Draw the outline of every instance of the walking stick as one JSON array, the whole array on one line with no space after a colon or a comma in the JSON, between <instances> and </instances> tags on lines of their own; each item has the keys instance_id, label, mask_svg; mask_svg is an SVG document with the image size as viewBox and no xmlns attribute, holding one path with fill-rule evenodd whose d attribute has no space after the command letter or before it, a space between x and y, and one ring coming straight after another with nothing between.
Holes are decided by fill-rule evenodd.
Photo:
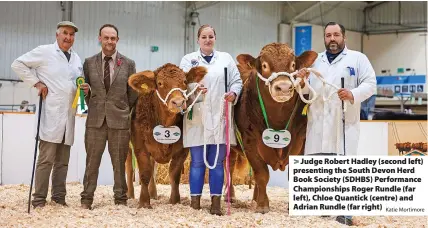
<instances>
[{"instance_id":1,"label":"walking stick","mask_svg":"<svg viewBox=\"0 0 428 228\"><path fill-rule=\"evenodd\" d=\"M344 100L342 100L342 115L343 131L343 142L344 156L346 156L346 145L345 141L346 143L345 132L345 113L344 104ZM342 75L341 80L341 87L344 88L344 78Z\"/></svg>"},{"instance_id":2,"label":"walking stick","mask_svg":"<svg viewBox=\"0 0 428 228\"><path fill-rule=\"evenodd\" d=\"M31 181L29 194L28 205L28 213L30 213L30 209L31 195L33 182L34 178L35 166L37 154L37 150L39 137L40 121L41 117L42 101L43 100L42 95L40 95L39 104L38 116L37 125L37 129L36 136L35 141L36 139L35 147L33 164L32 171Z\"/></svg>"},{"instance_id":3,"label":"walking stick","mask_svg":"<svg viewBox=\"0 0 428 228\"><path fill-rule=\"evenodd\" d=\"M230 178L231 180L230 173L230 166L229 168L230 162L229 160L230 152L229 124L229 103L226 99L225 102L225 110L226 130L225 129L226 136L226 169L227 181L226 185L227 189L227 194L228 210L227 214L230 215ZM225 66L224 70L225 80L225 93L229 92L228 91L227 84L228 84L227 75L227 69Z\"/></svg>"}]
</instances>

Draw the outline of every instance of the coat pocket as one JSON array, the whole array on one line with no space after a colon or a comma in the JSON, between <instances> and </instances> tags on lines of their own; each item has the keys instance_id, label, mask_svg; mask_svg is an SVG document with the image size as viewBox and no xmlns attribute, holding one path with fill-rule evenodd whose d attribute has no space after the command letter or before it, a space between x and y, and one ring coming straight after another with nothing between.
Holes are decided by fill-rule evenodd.
<instances>
[{"instance_id":1,"label":"coat pocket","mask_svg":"<svg viewBox=\"0 0 428 228\"><path fill-rule=\"evenodd\" d=\"M128 107L129 106L126 102L122 101L117 101L119 102L115 102L114 105L121 110L126 110Z\"/></svg>"}]
</instances>

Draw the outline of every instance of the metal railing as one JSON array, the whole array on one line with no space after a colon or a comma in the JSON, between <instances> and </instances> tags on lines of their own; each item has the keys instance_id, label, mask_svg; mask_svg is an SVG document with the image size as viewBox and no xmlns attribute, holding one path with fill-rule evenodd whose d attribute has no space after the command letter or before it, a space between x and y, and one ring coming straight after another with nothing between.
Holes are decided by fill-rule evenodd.
<instances>
[{"instance_id":1,"label":"metal railing","mask_svg":"<svg viewBox=\"0 0 428 228\"><path fill-rule=\"evenodd\" d=\"M36 110L36 105L34 104L30 104L26 105L26 109L25 110L21 110L21 104L3 104L5 105L0 105L0 112L35 112Z\"/></svg>"}]
</instances>

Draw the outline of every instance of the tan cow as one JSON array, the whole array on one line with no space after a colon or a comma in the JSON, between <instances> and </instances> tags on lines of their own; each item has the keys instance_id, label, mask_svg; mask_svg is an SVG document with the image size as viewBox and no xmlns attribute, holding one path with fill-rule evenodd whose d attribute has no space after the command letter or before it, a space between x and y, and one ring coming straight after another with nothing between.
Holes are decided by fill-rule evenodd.
<instances>
[{"instance_id":1,"label":"tan cow","mask_svg":"<svg viewBox=\"0 0 428 228\"><path fill-rule=\"evenodd\" d=\"M317 53L312 51L308 51L296 57L292 49L287 44L271 43L262 48L259 56L255 58L250 55L242 54L237 57L239 63L238 67L244 84L240 98L234 109L237 126L242 135L245 153L254 172L254 176L256 184L254 191L253 198L257 203L256 212L265 213L269 211L269 200L266 191L266 187L269 180L269 173L268 164L274 171L278 169L284 171L289 159L289 155L298 155L303 154L306 132L307 118L302 113L305 104L294 89L289 76L280 76L272 80L269 88L262 79L258 78L258 74L266 80L274 73L283 72L291 73L299 69L311 66L317 57ZM289 145L285 148L277 149L266 146L262 140L262 134L264 130L268 128L263 117L258 95L257 84L266 109L268 122L271 128L278 130L284 130L289 120L288 130L291 134L291 140ZM235 160L236 153L231 156L231 161ZM231 186L231 195L234 195L233 186ZM304 83L299 84L304 88ZM232 163L230 167L235 167Z\"/></svg>"},{"instance_id":2,"label":"tan cow","mask_svg":"<svg viewBox=\"0 0 428 228\"><path fill-rule=\"evenodd\" d=\"M139 203L139 207L152 208L150 204L150 197L148 189L149 183L153 178L154 167L152 159L156 162L161 164L165 164L171 161L169 168L169 173L171 188L170 203L175 204L180 202L179 183L184 163L189 151L183 149L182 136L179 141L172 144L161 144L154 139L153 130L157 125L163 125L164 127L177 126L182 130L182 117L179 107L186 108L186 99L182 91L174 90L171 94L170 91L176 88L183 90L187 90L187 84L197 82L203 79L207 71L205 67L196 67L191 69L187 74L181 70L178 66L171 64L166 64L153 72L151 71L145 71L132 75L129 79L128 84L135 90L139 92L139 98L132 114L131 133L131 141L134 147L134 152L138 163L141 188ZM134 196L134 189L132 183L132 178L128 178L128 196ZM128 177L130 177L132 162L130 153L128 153L127 166ZM151 185L152 193L156 191L154 183ZM160 96L166 103L159 98Z\"/></svg>"}]
</instances>

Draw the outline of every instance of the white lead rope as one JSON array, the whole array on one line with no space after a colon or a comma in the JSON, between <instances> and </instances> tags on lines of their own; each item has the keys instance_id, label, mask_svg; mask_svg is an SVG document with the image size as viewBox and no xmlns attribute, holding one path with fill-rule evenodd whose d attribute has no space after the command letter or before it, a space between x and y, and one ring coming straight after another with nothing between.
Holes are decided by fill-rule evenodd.
<instances>
[{"instance_id":1,"label":"white lead rope","mask_svg":"<svg viewBox=\"0 0 428 228\"><path fill-rule=\"evenodd\" d=\"M215 158L214 163L213 165L209 165L206 154L207 152L206 135L206 131L214 131L218 128L219 124L217 126L211 129L208 129L204 127L204 147L203 152L204 162L207 168L212 169L216 167L219 155L220 143L217 143L216 155ZM180 91L183 95L187 101L190 96L196 92L196 91L200 86L198 83L193 90L188 94L186 94L187 90L183 90L179 88L174 88L170 90L164 100L161 96L157 89L156 93L158 97L162 102L162 103L166 105L170 95L175 91ZM224 101L225 100L221 99L222 103L220 106L221 110L220 111L221 115L220 120L220 129L216 134L217 142L221 142L220 141L221 132L225 129L223 129L224 113L224 104L223 106ZM185 111L182 111L182 114L188 113L193 107L196 102L201 95L203 91L199 91L196 97L192 103ZM205 122L205 120L202 121Z\"/></svg>"},{"instance_id":2,"label":"white lead rope","mask_svg":"<svg viewBox=\"0 0 428 228\"><path fill-rule=\"evenodd\" d=\"M186 102L190 96L196 92L196 90L200 87L199 83L190 93L186 94L187 90L183 90L179 88L174 88L170 90L164 100L163 98L162 98L158 90L156 90L156 93L158 97L162 102L163 104L167 106L167 102L169 98L170 95L175 91L179 91L184 95ZM182 114L184 114L190 111L193 107L196 102L202 93L202 91L199 91L199 92L194 100L190 106L184 111L181 111ZM180 107L177 108L180 108L182 110L180 105Z\"/></svg>"},{"instance_id":3,"label":"white lead rope","mask_svg":"<svg viewBox=\"0 0 428 228\"><path fill-rule=\"evenodd\" d=\"M212 169L216 167L219 155L220 143L220 138L224 130L223 128L223 124L225 120L224 118L225 114L224 99L220 99L221 102L220 107L220 119L219 124L214 127L211 129L206 129L204 124L204 137L203 135L204 141L204 147L203 152L204 162L207 168ZM207 157L206 152L207 154L206 148L207 144L206 143L206 134L205 134L207 130L210 131L216 131L216 134L215 135L217 139L216 148L216 154L213 165L209 165L208 160L207 162ZM216 130L220 125L220 128L217 132ZM201 121L205 123L205 118ZM206 115L202 115L203 117ZM216 141L214 138L214 142Z\"/></svg>"},{"instance_id":4,"label":"white lead rope","mask_svg":"<svg viewBox=\"0 0 428 228\"><path fill-rule=\"evenodd\" d=\"M297 71L296 71L292 73L284 72L276 72L272 73L270 77L266 79L258 72L257 71L257 76L269 87L269 91L271 95L271 82L280 76L287 76L291 80L293 87L298 93L300 97L303 102L308 104L312 104L318 96L312 86L311 87L307 78L304 78L305 86L307 86L311 94L312 92L312 99L306 100L303 95L303 91L299 83L303 80L300 78L294 79L294 76L299 72ZM303 68L313 73L317 76L317 78L321 80L323 84L323 101L326 102L330 100L333 94L337 93L337 92L340 88L337 86L326 81L321 74L321 73L316 70L312 68ZM329 95L330 96L325 97L324 93L325 85L327 85L331 86L337 90ZM346 113L346 101L344 104L344 110Z\"/></svg>"}]
</instances>

